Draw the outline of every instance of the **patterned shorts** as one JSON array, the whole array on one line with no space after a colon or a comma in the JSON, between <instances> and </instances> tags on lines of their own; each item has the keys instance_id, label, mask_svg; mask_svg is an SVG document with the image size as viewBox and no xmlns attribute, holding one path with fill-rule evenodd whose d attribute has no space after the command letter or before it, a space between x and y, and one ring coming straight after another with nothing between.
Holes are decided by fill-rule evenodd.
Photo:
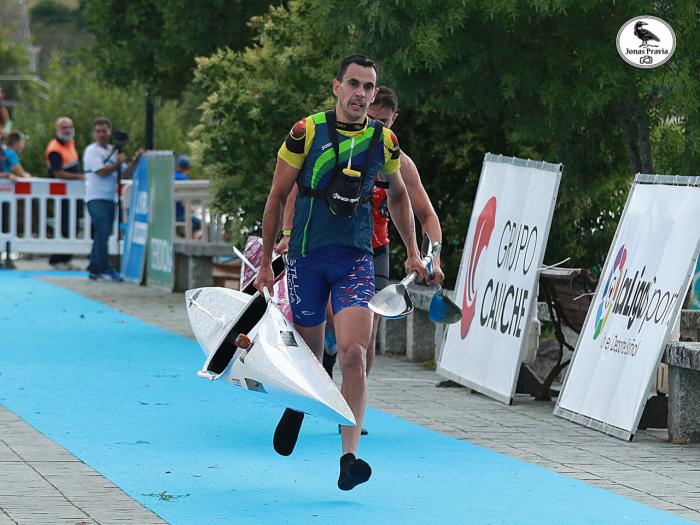
<instances>
[{"instance_id":1,"label":"patterned shorts","mask_svg":"<svg viewBox=\"0 0 700 525\"><path fill-rule=\"evenodd\" d=\"M369 300L375 295L375 280L373 256L352 248L339 245L330 245L322 248L302 258L290 258L288 262L287 275L288 294L295 324L305 327L317 326L326 320L326 309L330 293L334 315L346 307L367 307Z\"/></svg>"}]
</instances>

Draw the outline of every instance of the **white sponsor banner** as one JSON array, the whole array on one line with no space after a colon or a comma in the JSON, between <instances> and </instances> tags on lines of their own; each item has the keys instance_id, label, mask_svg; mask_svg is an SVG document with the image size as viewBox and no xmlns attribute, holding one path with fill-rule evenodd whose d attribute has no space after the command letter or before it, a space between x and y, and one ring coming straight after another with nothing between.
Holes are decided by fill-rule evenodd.
<instances>
[{"instance_id":1,"label":"white sponsor banner","mask_svg":"<svg viewBox=\"0 0 700 525\"><path fill-rule=\"evenodd\" d=\"M462 305L463 315L461 322L449 326L438 366L437 373L506 403L512 401L526 344L538 282L538 273L544 254L561 175L561 165L486 154L463 252L455 293L455 302Z\"/></svg>"},{"instance_id":2,"label":"white sponsor banner","mask_svg":"<svg viewBox=\"0 0 700 525\"><path fill-rule=\"evenodd\" d=\"M624 439L631 439L636 431L650 389L652 378L660 361L666 343L684 298L697 257L700 238L700 190L696 185L697 178L638 175L633 186L604 267L596 293L580 336L566 380L554 411L557 415Z\"/></svg>"}]
</instances>

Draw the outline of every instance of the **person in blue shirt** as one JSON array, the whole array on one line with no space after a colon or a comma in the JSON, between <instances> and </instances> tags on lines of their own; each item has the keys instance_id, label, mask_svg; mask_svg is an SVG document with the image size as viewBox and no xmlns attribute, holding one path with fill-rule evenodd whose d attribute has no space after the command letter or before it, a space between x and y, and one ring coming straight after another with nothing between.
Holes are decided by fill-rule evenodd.
<instances>
[{"instance_id":1,"label":"person in blue shirt","mask_svg":"<svg viewBox=\"0 0 700 525\"><path fill-rule=\"evenodd\" d=\"M188 175L192 165L188 157L184 155L180 155L176 161L176 169L174 173L174 181L182 181L191 180ZM185 209L183 203L178 201L176 203L176 223L185 223ZM191 217L193 233L200 231L202 227L200 218L193 215Z\"/></svg>"},{"instance_id":2,"label":"person in blue shirt","mask_svg":"<svg viewBox=\"0 0 700 525\"><path fill-rule=\"evenodd\" d=\"M7 138L7 148L5 152L5 170L3 171L10 173L10 178L21 177L30 177L31 175L23 169L20 160L20 155L24 149L26 142L25 136L19 132L11 132Z\"/></svg>"}]
</instances>

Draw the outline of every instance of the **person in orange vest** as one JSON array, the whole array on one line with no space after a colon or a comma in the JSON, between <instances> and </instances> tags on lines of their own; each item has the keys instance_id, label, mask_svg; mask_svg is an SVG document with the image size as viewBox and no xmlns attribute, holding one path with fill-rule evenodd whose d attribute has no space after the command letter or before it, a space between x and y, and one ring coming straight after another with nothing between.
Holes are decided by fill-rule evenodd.
<instances>
[{"instance_id":1,"label":"person in orange vest","mask_svg":"<svg viewBox=\"0 0 700 525\"><path fill-rule=\"evenodd\" d=\"M44 153L44 158L48 171L48 177L66 180L85 180L84 174L80 171L79 159L74 140L75 132L73 122L69 117L59 117L56 122L56 132L54 137L48 144ZM72 264L72 255L63 253L50 255L49 263L54 269L65 271L78 270L79 268ZM61 200L61 235L66 239L69 235L69 202L66 198ZM77 209L78 219L84 215L84 206L83 202L77 202Z\"/></svg>"}]
</instances>

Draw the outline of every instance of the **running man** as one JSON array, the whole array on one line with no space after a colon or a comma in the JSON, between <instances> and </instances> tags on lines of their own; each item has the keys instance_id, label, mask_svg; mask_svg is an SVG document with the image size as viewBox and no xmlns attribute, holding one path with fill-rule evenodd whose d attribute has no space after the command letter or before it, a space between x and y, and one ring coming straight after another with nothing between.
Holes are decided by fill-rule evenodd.
<instances>
[{"instance_id":1,"label":"running man","mask_svg":"<svg viewBox=\"0 0 700 525\"><path fill-rule=\"evenodd\" d=\"M421 225L422 231L428 234L434 243L433 275L428 277L429 283L437 285L444 281L444 274L441 268L439 256L442 239L440 222L423 185L415 164L402 149L400 155L400 175L408 192L413 210ZM372 235L372 245L374 258L375 286L377 293L389 284L389 236L388 232L389 214L387 203L387 190L376 184L373 189L373 215L374 227ZM391 128L399 114L398 100L394 92L389 87L379 86L374 101L368 108L368 116L383 123L386 128ZM291 233L296 187L290 196L285 209L283 225L283 237L275 249L280 253L287 253L289 236L284 234ZM379 316L374 315L372 333L367 352L367 374L369 374L375 356L376 340ZM324 367L330 376L338 353L325 351L323 358Z\"/></svg>"},{"instance_id":2,"label":"running man","mask_svg":"<svg viewBox=\"0 0 700 525\"><path fill-rule=\"evenodd\" d=\"M271 260L273 246L281 225L286 201L296 182L299 186L289 247L288 290L295 327L318 359L322 360L327 305L330 293L335 320L338 354L343 377L341 391L353 412L357 423L355 427L343 426L341 431L342 447L338 485L341 490L350 490L371 477L371 467L364 461L356 457L367 399L366 354L372 332L372 315L367 303L375 295L372 241L372 191L378 172L385 172L389 182L388 203L392 216L407 249L406 272L416 271L421 279L426 275L416 242L413 216L405 186L398 174L400 150L396 136L379 122L367 117L367 109L375 98L377 87L377 65L364 55L351 55L341 61L337 76L333 81L333 92L337 99L335 110L308 116L295 124L280 149L270 192L263 216L263 259L255 284L257 290L272 289L273 275ZM293 451L303 419L303 414L287 409L278 424L273 441L277 453L288 456Z\"/></svg>"}]
</instances>

